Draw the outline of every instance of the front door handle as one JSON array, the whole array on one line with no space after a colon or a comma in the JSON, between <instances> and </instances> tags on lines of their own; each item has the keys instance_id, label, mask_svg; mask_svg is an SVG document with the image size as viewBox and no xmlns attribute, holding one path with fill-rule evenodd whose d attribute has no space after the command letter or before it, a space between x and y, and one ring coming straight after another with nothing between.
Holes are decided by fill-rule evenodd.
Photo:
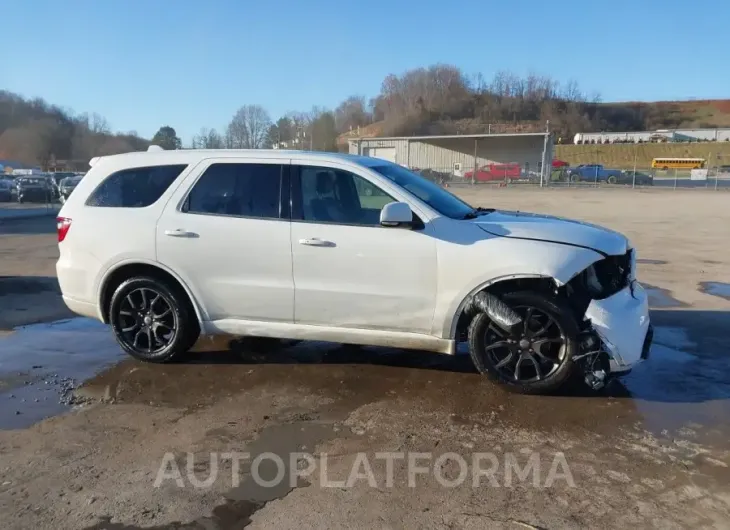
<instances>
[{"instance_id":1,"label":"front door handle","mask_svg":"<svg viewBox=\"0 0 730 530\"><path fill-rule=\"evenodd\" d=\"M171 237L183 237L188 238L197 237L197 233L187 231L183 229L175 229L171 230L164 230L164 234Z\"/></svg>"},{"instance_id":2,"label":"front door handle","mask_svg":"<svg viewBox=\"0 0 730 530\"><path fill-rule=\"evenodd\" d=\"M317 238L304 238L299 240L299 244L304 245L310 246L325 247L334 247L335 243Z\"/></svg>"}]
</instances>

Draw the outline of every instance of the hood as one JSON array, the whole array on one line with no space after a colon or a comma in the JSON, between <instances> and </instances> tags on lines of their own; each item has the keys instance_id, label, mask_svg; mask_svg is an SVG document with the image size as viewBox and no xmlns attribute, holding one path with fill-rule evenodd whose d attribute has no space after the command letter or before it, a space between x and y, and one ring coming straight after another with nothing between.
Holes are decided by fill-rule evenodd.
<instances>
[{"instance_id":1,"label":"hood","mask_svg":"<svg viewBox=\"0 0 730 530\"><path fill-rule=\"evenodd\" d=\"M603 227L579 221L546 215L497 210L489 214L478 217L473 222L486 231L494 235L512 238L527 239L554 242L593 249L607 255L620 255L626 253L630 247L628 239L624 235Z\"/></svg>"}]
</instances>

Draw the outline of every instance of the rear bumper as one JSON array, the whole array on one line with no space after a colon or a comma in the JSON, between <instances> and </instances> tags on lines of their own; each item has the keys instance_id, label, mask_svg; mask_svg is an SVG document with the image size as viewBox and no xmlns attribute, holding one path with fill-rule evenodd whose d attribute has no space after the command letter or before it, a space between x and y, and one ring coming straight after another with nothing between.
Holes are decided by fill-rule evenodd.
<instances>
[{"instance_id":1,"label":"rear bumper","mask_svg":"<svg viewBox=\"0 0 730 530\"><path fill-rule=\"evenodd\" d=\"M636 365L649 357L653 334L649 316L648 298L645 291L638 282L633 282L633 290L629 287L610 297L603 300L592 300L586 312L585 318L591 321L591 325L603 343L603 349L609 354L610 373L623 373L629 371Z\"/></svg>"},{"instance_id":2,"label":"rear bumper","mask_svg":"<svg viewBox=\"0 0 730 530\"><path fill-rule=\"evenodd\" d=\"M73 312L82 316L102 320L101 315L96 304L93 304L88 302L75 299L68 296L62 296L62 298L67 307Z\"/></svg>"}]
</instances>

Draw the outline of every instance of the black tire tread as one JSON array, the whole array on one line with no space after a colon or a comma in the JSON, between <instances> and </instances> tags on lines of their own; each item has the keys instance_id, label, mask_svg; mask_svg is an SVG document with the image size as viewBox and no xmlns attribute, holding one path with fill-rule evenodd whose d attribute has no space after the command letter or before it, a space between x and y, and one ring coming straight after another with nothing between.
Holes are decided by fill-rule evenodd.
<instances>
[{"instance_id":1,"label":"black tire tread","mask_svg":"<svg viewBox=\"0 0 730 530\"><path fill-rule=\"evenodd\" d=\"M486 361L486 356L482 354L484 348L483 339L486 329L490 322L489 317L484 313L477 314L470 324L468 332L468 346L470 355L476 370L480 373L512 390L527 394L547 394L554 393L573 379L576 365L571 359L578 351L578 340L579 328L571 310L557 297L533 291L520 291L505 294L500 298L509 305L532 304L536 307L549 311L552 317L559 321L566 335L567 340L566 349L566 359L557 371L543 380L529 383L518 383L505 378L492 366Z\"/></svg>"},{"instance_id":2,"label":"black tire tread","mask_svg":"<svg viewBox=\"0 0 730 530\"><path fill-rule=\"evenodd\" d=\"M147 362L158 363L165 363L179 360L195 343L199 337L200 331L195 313L185 292L179 288L161 279L148 276L140 276L130 278L120 283L114 291L109 308L109 321L120 345L126 352L137 359ZM113 315L125 293L146 285L161 291L173 301L173 309L176 313L178 324L178 333L172 343L162 352L153 357L141 356L119 339Z\"/></svg>"}]
</instances>

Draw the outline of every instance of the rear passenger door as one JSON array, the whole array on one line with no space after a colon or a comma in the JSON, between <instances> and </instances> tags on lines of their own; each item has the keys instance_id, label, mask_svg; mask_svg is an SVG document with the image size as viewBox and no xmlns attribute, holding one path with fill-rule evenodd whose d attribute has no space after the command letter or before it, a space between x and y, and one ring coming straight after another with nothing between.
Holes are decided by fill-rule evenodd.
<instances>
[{"instance_id":1,"label":"rear passenger door","mask_svg":"<svg viewBox=\"0 0 730 530\"><path fill-rule=\"evenodd\" d=\"M289 176L288 165L279 160L231 158L205 161L202 168L191 173L168 203L157 225L157 259L180 275L193 291L203 307L208 320L236 319L266 321L292 322L294 298L288 203Z\"/></svg>"}]
</instances>

